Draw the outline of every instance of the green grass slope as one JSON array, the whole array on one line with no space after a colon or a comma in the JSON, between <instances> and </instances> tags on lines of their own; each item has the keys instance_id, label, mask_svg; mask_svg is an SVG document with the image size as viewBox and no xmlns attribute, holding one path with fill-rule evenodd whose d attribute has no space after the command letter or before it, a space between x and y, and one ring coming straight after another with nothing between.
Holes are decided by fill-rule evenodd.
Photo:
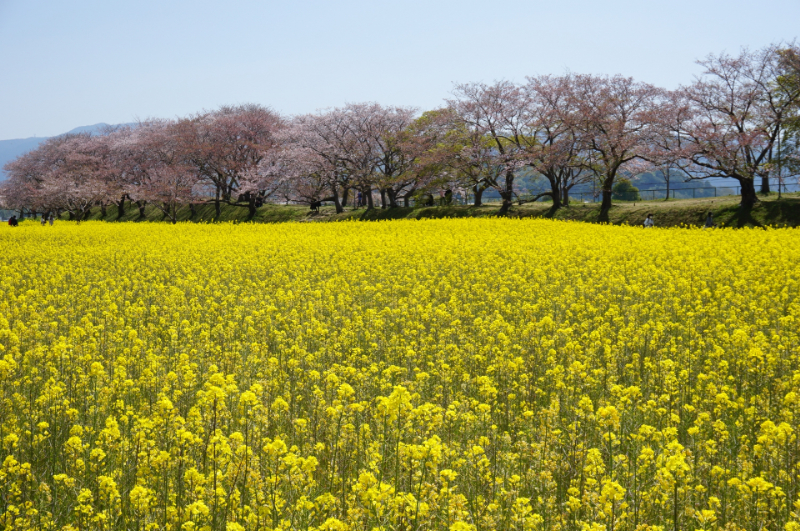
<instances>
[{"instance_id":1,"label":"green grass slope","mask_svg":"<svg viewBox=\"0 0 800 531\"><path fill-rule=\"evenodd\" d=\"M800 194L784 194L780 200L776 194L762 196L751 212L744 212L739 206L739 198L735 196L682 200L630 202L616 202L604 218L598 204L586 204L578 203L553 211L549 204L540 202L513 206L506 215L510 217L540 217L587 222L640 225L648 213L653 213L656 226L670 227L686 225L704 225L707 212L711 211L717 225L737 227L786 226L793 227L800 226ZM500 204L488 204L480 207L457 205L445 206L384 209L349 209L338 215L332 206L323 206L319 212L311 212L306 205L265 205L259 208L253 218L249 217L247 208L223 205L219 218L215 218L213 204L197 205L194 216L187 205L179 209L178 220L193 222L250 222L263 223L284 222L367 221L456 217L489 217L499 215ZM99 208L93 209L89 219L116 221L161 222L167 221L163 213L153 206L146 206L144 217L140 217L138 208L130 204L120 218L115 206L108 207L104 217Z\"/></svg>"}]
</instances>

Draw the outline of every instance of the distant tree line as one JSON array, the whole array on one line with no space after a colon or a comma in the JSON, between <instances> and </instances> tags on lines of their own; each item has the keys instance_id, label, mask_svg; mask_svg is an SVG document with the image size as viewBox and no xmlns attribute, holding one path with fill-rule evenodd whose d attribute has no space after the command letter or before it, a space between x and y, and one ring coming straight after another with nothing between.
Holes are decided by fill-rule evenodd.
<instances>
[{"instance_id":1,"label":"distant tree line","mask_svg":"<svg viewBox=\"0 0 800 531\"><path fill-rule=\"evenodd\" d=\"M94 205L105 209L115 203L119 217L129 208L138 208L142 216L146 205L155 205L174 223L178 206L213 203L218 216L222 203L248 208L252 216L264 202L333 203L339 212L358 196L371 209L378 197L383 208L409 205L412 199L428 201L436 190L463 190L480 206L484 192L491 189L501 196L503 213L519 198L519 175L535 175L546 183L546 191L528 200L549 197L555 209L568 204L572 187L594 181L602 197L602 210L610 208L616 181L655 169L668 176L680 171L689 179L724 177L739 181L742 207L749 208L758 200L756 186L768 192L770 177L781 182L800 173L800 49L795 43L772 45L756 51L743 50L737 55L711 55L699 62L705 71L693 84L670 91L622 76L572 75L528 77L525 83L459 84L443 107L420 114L417 109L366 103L352 104L318 113L287 117L259 105L231 106L174 120L146 120L135 126L112 128L101 135L70 134L52 138L4 166L10 177L0 185L0 204L7 208L37 212L65 211L80 221Z\"/></svg>"}]
</instances>

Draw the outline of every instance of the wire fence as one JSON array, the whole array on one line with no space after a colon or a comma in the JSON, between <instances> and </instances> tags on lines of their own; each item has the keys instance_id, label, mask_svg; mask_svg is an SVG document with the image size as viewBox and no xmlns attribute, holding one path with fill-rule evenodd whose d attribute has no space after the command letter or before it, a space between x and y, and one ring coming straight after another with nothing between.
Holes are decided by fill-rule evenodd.
<instances>
[{"instance_id":1,"label":"wire fence","mask_svg":"<svg viewBox=\"0 0 800 531\"><path fill-rule=\"evenodd\" d=\"M664 200L668 199L679 200L735 196L741 195L741 186L708 186L684 187L679 185L670 188L640 189L614 192L611 200L630 202ZM409 200L410 206L431 206L470 205L474 204L474 195L459 189L453 193L450 199L431 195L422 203L418 203L414 197ZM593 203L602 201L602 193L599 189L588 191L570 191L569 196L570 201L577 201L583 203ZM770 181L770 192L791 193L800 193L800 182L781 183ZM541 189L529 189L518 192L514 201L529 201L547 190ZM482 203L496 203L503 200L495 189L485 190L482 196ZM380 193L375 191L374 196L374 204L380 206ZM548 202L553 201L548 195L538 198L538 202ZM760 182L756 182L756 190L761 191Z\"/></svg>"},{"instance_id":2,"label":"wire fence","mask_svg":"<svg viewBox=\"0 0 800 531\"><path fill-rule=\"evenodd\" d=\"M677 187L673 188L624 190L615 191L612 196L612 200L623 201L647 201L673 199L690 199L709 198L741 195L741 186L702 186L700 187ZM598 190L589 191L571 192L569 195L571 200L588 203L598 202L602 201L602 192ZM800 192L800 182L786 183L770 182L770 192L791 193ZM760 183L756 182L756 190L760 192ZM531 191L528 196L533 197L538 193Z\"/></svg>"}]
</instances>

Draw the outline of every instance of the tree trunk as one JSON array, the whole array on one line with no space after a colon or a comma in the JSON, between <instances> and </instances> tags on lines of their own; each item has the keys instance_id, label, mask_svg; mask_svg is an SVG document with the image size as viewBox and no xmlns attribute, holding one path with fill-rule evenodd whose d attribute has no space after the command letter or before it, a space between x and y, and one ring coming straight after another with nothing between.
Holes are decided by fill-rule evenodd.
<instances>
[{"instance_id":1,"label":"tree trunk","mask_svg":"<svg viewBox=\"0 0 800 531\"><path fill-rule=\"evenodd\" d=\"M335 183L331 185L332 196L335 206L336 213L343 213L344 209L340 201L338 190Z\"/></svg>"},{"instance_id":2,"label":"tree trunk","mask_svg":"<svg viewBox=\"0 0 800 531\"><path fill-rule=\"evenodd\" d=\"M389 204L389 208L395 208L398 206L397 203L397 193L394 189L390 188L386 188L386 195L388 196Z\"/></svg>"},{"instance_id":3,"label":"tree trunk","mask_svg":"<svg viewBox=\"0 0 800 531\"><path fill-rule=\"evenodd\" d=\"M482 195L485 189L477 185L476 185L472 187L474 194L474 201L473 205L477 207L481 206L482 204Z\"/></svg>"},{"instance_id":4,"label":"tree trunk","mask_svg":"<svg viewBox=\"0 0 800 531\"><path fill-rule=\"evenodd\" d=\"M380 190L381 200L381 209L386 209L387 205L386 198L386 192L385 188Z\"/></svg>"},{"instance_id":5,"label":"tree trunk","mask_svg":"<svg viewBox=\"0 0 800 531\"><path fill-rule=\"evenodd\" d=\"M761 182L760 193L763 194L769 194L770 192L770 185L768 176L764 176L761 178Z\"/></svg>"},{"instance_id":6,"label":"tree trunk","mask_svg":"<svg viewBox=\"0 0 800 531\"><path fill-rule=\"evenodd\" d=\"M215 212L217 220L220 216L221 212L221 204L220 199L221 191L219 186L216 187L215 200Z\"/></svg>"},{"instance_id":7,"label":"tree trunk","mask_svg":"<svg viewBox=\"0 0 800 531\"><path fill-rule=\"evenodd\" d=\"M107 206L105 202L102 202L100 206L101 206L101 216L104 220L106 218L107 214Z\"/></svg>"},{"instance_id":8,"label":"tree trunk","mask_svg":"<svg viewBox=\"0 0 800 531\"><path fill-rule=\"evenodd\" d=\"M566 186L565 186L563 190L563 196L561 202L562 206L569 206L569 197L570 187Z\"/></svg>"},{"instance_id":9,"label":"tree trunk","mask_svg":"<svg viewBox=\"0 0 800 531\"><path fill-rule=\"evenodd\" d=\"M610 174L606 174L602 182L602 187L601 218L605 218L612 205L613 186L618 168L612 169ZM604 221L608 220L602 219Z\"/></svg>"},{"instance_id":10,"label":"tree trunk","mask_svg":"<svg viewBox=\"0 0 800 531\"><path fill-rule=\"evenodd\" d=\"M342 195L341 204L345 207L347 206L349 198L349 187L345 187L343 190Z\"/></svg>"},{"instance_id":11,"label":"tree trunk","mask_svg":"<svg viewBox=\"0 0 800 531\"><path fill-rule=\"evenodd\" d=\"M118 211L117 219L120 220L125 213L125 196L122 196L120 200L116 203Z\"/></svg>"},{"instance_id":12,"label":"tree trunk","mask_svg":"<svg viewBox=\"0 0 800 531\"><path fill-rule=\"evenodd\" d=\"M753 179L742 178L738 180L741 186L741 205L744 209L748 210L752 208L758 200L756 193Z\"/></svg>"},{"instance_id":13,"label":"tree trunk","mask_svg":"<svg viewBox=\"0 0 800 531\"><path fill-rule=\"evenodd\" d=\"M248 219L252 219L255 217L257 208L256 207L256 194L252 193L248 193Z\"/></svg>"},{"instance_id":14,"label":"tree trunk","mask_svg":"<svg viewBox=\"0 0 800 531\"><path fill-rule=\"evenodd\" d=\"M549 178L549 183L550 181L552 195L551 195L553 202L553 209L559 209L562 205L561 198L564 191L561 190L558 180L554 178Z\"/></svg>"},{"instance_id":15,"label":"tree trunk","mask_svg":"<svg viewBox=\"0 0 800 531\"><path fill-rule=\"evenodd\" d=\"M669 199L670 187L670 180L668 177L666 180L665 178L666 188L666 193L665 200L663 201L667 201Z\"/></svg>"},{"instance_id":16,"label":"tree trunk","mask_svg":"<svg viewBox=\"0 0 800 531\"><path fill-rule=\"evenodd\" d=\"M370 189L368 189L366 193L367 205L367 209L370 210L374 208L374 204L371 187Z\"/></svg>"},{"instance_id":17,"label":"tree trunk","mask_svg":"<svg viewBox=\"0 0 800 531\"><path fill-rule=\"evenodd\" d=\"M410 200L412 196L415 192L416 191L416 187L414 187L406 192L405 196L403 198L403 206L407 208L410 207Z\"/></svg>"},{"instance_id":18,"label":"tree trunk","mask_svg":"<svg viewBox=\"0 0 800 531\"><path fill-rule=\"evenodd\" d=\"M144 201L136 201L137 206L139 211L139 219L144 219L145 217L145 210L146 202Z\"/></svg>"},{"instance_id":19,"label":"tree trunk","mask_svg":"<svg viewBox=\"0 0 800 531\"><path fill-rule=\"evenodd\" d=\"M612 204L612 190L603 188L602 193L601 211L607 211L611 208Z\"/></svg>"},{"instance_id":20,"label":"tree trunk","mask_svg":"<svg viewBox=\"0 0 800 531\"><path fill-rule=\"evenodd\" d=\"M189 205L191 216L193 219L196 215L196 206L194 203L190 202Z\"/></svg>"},{"instance_id":21,"label":"tree trunk","mask_svg":"<svg viewBox=\"0 0 800 531\"><path fill-rule=\"evenodd\" d=\"M507 213L512 204L513 196L513 185L514 175L511 170L507 170L505 176L505 181L503 189L500 193L501 197L503 200L500 211L498 212L501 216Z\"/></svg>"},{"instance_id":22,"label":"tree trunk","mask_svg":"<svg viewBox=\"0 0 800 531\"><path fill-rule=\"evenodd\" d=\"M507 213L510 208L512 204L512 200L510 194L507 192L502 192L501 196L503 200L501 207L498 213L499 215L503 215Z\"/></svg>"}]
</instances>

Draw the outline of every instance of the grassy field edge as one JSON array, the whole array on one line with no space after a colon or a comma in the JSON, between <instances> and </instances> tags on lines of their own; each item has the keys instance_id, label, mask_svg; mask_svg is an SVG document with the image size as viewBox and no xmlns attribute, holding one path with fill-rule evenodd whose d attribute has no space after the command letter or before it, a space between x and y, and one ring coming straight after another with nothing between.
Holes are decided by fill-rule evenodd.
<instances>
[{"instance_id":1,"label":"grassy field edge","mask_svg":"<svg viewBox=\"0 0 800 531\"><path fill-rule=\"evenodd\" d=\"M553 211L548 203L536 203L513 206L505 216L513 218L547 218L594 223L602 222L618 225L640 225L648 213L653 213L657 227L703 226L708 212L712 212L716 225L731 227L761 227L765 226L792 227L800 226L800 194L785 194L779 200L776 194L762 197L750 212L743 211L736 196L687 200L628 202L617 202L604 218L598 204L578 203ZM499 215L500 204L489 204L479 207L459 205L424 207L399 207L391 209L346 209L344 213L336 214L333 206L323 206L319 212L313 212L303 205L278 205L270 204L260 207L251 219L246 207L222 205L220 216L216 218L213 204L196 205L194 215L187 204L178 210L178 222L244 222L267 223L294 222L369 221L396 219L452 218L467 217L493 217ZM168 221L160 210L152 205L147 205L143 218L135 205L129 205L120 217L115 206L108 207L104 216L99 207L93 209L88 219L112 222L130 221L139 222L164 222Z\"/></svg>"}]
</instances>

